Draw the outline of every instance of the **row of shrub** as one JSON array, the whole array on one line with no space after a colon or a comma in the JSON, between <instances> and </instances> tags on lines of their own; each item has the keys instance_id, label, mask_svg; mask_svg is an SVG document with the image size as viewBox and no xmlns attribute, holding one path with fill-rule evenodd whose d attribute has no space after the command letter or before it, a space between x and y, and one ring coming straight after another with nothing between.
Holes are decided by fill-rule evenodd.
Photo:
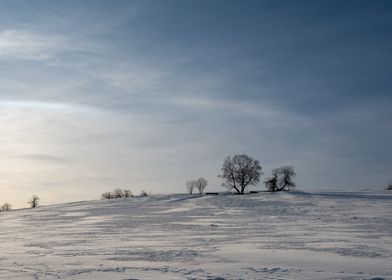
<instances>
[{"instance_id":1,"label":"row of shrub","mask_svg":"<svg viewBox=\"0 0 392 280\"><path fill-rule=\"evenodd\" d=\"M110 192L105 192L101 195L101 199L112 199L125 198L132 197L134 196L131 190L125 189L123 189L125 190L118 188ZM139 196L148 196L147 192L143 190L142 189Z\"/></svg>"}]
</instances>

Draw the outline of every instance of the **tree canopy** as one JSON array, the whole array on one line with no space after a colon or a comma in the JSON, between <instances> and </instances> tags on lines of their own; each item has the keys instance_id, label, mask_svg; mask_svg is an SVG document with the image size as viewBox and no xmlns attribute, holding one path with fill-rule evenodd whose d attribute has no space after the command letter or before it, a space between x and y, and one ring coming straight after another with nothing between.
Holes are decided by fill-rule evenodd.
<instances>
[{"instance_id":1,"label":"tree canopy","mask_svg":"<svg viewBox=\"0 0 392 280\"><path fill-rule=\"evenodd\" d=\"M232 159L229 155L224 161L222 168L221 167L222 174L218 176L225 181L221 185L231 191L234 191L239 194L244 194L248 186L257 184L260 180L260 177L262 173L262 168L258 161L249 156L244 154L232 156Z\"/></svg>"}]
</instances>

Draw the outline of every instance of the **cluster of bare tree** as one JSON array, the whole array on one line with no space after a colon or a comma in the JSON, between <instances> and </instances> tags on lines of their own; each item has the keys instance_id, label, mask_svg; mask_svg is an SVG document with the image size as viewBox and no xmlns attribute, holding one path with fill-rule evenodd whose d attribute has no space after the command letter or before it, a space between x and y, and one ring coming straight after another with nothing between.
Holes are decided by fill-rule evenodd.
<instances>
[{"instance_id":1,"label":"cluster of bare tree","mask_svg":"<svg viewBox=\"0 0 392 280\"><path fill-rule=\"evenodd\" d=\"M260 182L260 177L263 173L259 162L248 155L242 154L226 158L221 169L222 173L223 174L217 175L225 181L222 184L223 187L238 194L244 194L248 186L255 185ZM266 178L264 182L266 189L271 192L290 191L294 189L296 185L293 179L296 175L294 168L295 167L286 165L281 167L273 169L271 176ZM192 194L193 186L193 181L187 181L187 190ZM384 189L392 191L392 181Z\"/></svg>"},{"instance_id":2,"label":"cluster of bare tree","mask_svg":"<svg viewBox=\"0 0 392 280\"><path fill-rule=\"evenodd\" d=\"M223 174L217 175L224 180L221 186L238 194L244 194L249 186L255 185L260 182L260 178L263 173L262 168L258 160L256 160L249 156L244 154L240 154L232 157L229 156L225 159L221 170ZM272 169L272 176L266 179L264 183L268 191L274 192L279 191L290 191L296 186L292 179L296 175L292 166L281 166L283 167ZM207 184L207 180L200 178L196 180L191 180L186 182L186 187L189 194L192 194L196 188L201 195Z\"/></svg>"},{"instance_id":3,"label":"cluster of bare tree","mask_svg":"<svg viewBox=\"0 0 392 280\"><path fill-rule=\"evenodd\" d=\"M248 155L242 154L226 158L221 169L222 174L217 176L225 180L222 184L223 187L238 194L244 194L248 186L255 185L260 182L260 177L263 173L259 162ZM282 167L273 169L272 174L264 183L268 191L274 192L279 191L289 191L296 187L292 179L296 175L292 166L284 166Z\"/></svg>"},{"instance_id":4,"label":"cluster of bare tree","mask_svg":"<svg viewBox=\"0 0 392 280\"><path fill-rule=\"evenodd\" d=\"M33 195L31 199L28 202L28 203L32 209L38 206L39 204L39 200L40 200L38 196L37 195ZM12 205L9 203L4 203L0 208L0 212L4 212L12 210Z\"/></svg>"},{"instance_id":5,"label":"cluster of bare tree","mask_svg":"<svg viewBox=\"0 0 392 280\"><path fill-rule=\"evenodd\" d=\"M119 188L118 188L110 192L106 192L101 195L101 198L104 199L113 199L122 198L133 197L133 193L129 190L127 189L123 190Z\"/></svg>"},{"instance_id":6,"label":"cluster of bare tree","mask_svg":"<svg viewBox=\"0 0 392 280\"><path fill-rule=\"evenodd\" d=\"M201 177L196 180L191 180L186 182L186 187L187 189L189 194L192 194L194 190L198 190L200 195L201 194L202 194L208 183L206 179L202 177Z\"/></svg>"}]
</instances>

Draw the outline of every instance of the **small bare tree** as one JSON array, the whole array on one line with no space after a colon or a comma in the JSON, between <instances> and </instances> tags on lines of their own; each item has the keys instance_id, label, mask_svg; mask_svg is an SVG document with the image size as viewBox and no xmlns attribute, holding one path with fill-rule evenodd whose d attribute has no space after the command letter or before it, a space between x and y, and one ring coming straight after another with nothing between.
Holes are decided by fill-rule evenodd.
<instances>
[{"instance_id":1,"label":"small bare tree","mask_svg":"<svg viewBox=\"0 0 392 280\"><path fill-rule=\"evenodd\" d=\"M198 190L200 195L201 194L202 194L208 183L206 179L202 177L201 177L197 179L195 183L196 183L196 187Z\"/></svg>"},{"instance_id":2,"label":"small bare tree","mask_svg":"<svg viewBox=\"0 0 392 280\"><path fill-rule=\"evenodd\" d=\"M186 182L186 187L189 194L192 194L194 189L195 189L196 185L196 181L195 180L191 180Z\"/></svg>"},{"instance_id":3,"label":"small bare tree","mask_svg":"<svg viewBox=\"0 0 392 280\"><path fill-rule=\"evenodd\" d=\"M38 196L37 195L33 195L31 199L27 202L30 204L31 208L36 208L39 204L39 200L40 200Z\"/></svg>"},{"instance_id":4,"label":"small bare tree","mask_svg":"<svg viewBox=\"0 0 392 280\"><path fill-rule=\"evenodd\" d=\"M119 188L118 188L114 190L113 190L112 194L113 198L120 198L124 197L123 191Z\"/></svg>"},{"instance_id":5,"label":"small bare tree","mask_svg":"<svg viewBox=\"0 0 392 280\"><path fill-rule=\"evenodd\" d=\"M126 197L132 197L133 195L132 191L125 189L127 190L123 190L123 196Z\"/></svg>"},{"instance_id":6,"label":"small bare tree","mask_svg":"<svg viewBox=\"0 0 392 280\"><path fill-rule=\"evenodd\" d=\"M243 194L248 186L257 184L260 180L260 177L262 173L262 169L258 161L247 155L244 154L240 155L236 155L231 158L230 156L226 158L221 169L223 174L217 176L220 177L226 181L221 185L231 191L233 190L239 194Z\"/></svg>"},{"instance_id":7,"label":"small bare tree","mask_svg":"<svg viewBox=\"0 0 392 280\"><path fill-rule=\"evenodd\" d=\"M289 191L293 189L296 185L293 181L293 177L297 176L296 175L296 174L293 167L291 166L281 166L283 167L273 169L272 172L272 176L270 177L264 182L267 189L272 192L283 191Z\"/></svg>"},{"instance_id":8,"label":"small bare tree","mask_svg":"<svg viewBox=\"0 0 392 280\"><path fill-rule=\"evenodd\" d=\"M8 211L12 210L12 205L8 203L4 203L1 207L1 211Z\"/></svg>"}]
</instances>

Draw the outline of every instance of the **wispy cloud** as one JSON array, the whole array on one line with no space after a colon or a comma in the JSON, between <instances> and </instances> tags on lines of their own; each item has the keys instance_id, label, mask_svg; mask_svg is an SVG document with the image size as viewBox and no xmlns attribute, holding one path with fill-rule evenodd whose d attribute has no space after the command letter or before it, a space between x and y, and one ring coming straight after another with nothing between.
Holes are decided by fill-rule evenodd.
<instances>
[{"instance_id":1,"label":"wispy cloud","mask_svg":"<svg viewBox=\"0 0 392 280\"><path fill-rule=\"evenodd\" d=\"M27 31L13 30L7 30L0 32L0 58L5 59L12 59L19 60L23 59L34 60L45 60L53 56L58 51L66 49L71 46L61 37L57 36L51 36L51 37L35 34Z\"/></svg>"},{"instance_id":2,"label":"wispy cloud","mask_svg":"<svg viewBox=\"0 0 392 280\"><path fill-rule=\"evenodd\" d=\"M266 102L257 104L247 101L229 99L224 97L220 98L196 97L197 96L189 97L184 97L178 96L167 101L173 105L185 107L197 111L222 111L229 116L232 115L239 115L252 117L266 123L271 122L271 124L284 124L281 122L291 122L300 117L293 113Z\"/></svg>"},{"instance_id":3,"label":"wispy cloud","mask_svg":"<svg viewBox=\"0 0 392 280\"><path fill-rule=\"evenodd\" d=\"M63 35L52 33L23 29L9 29L0 31L0 59L17 60L35 60L40 61L55 60L51 63L55 63L56 56L69 52L80 52L97 54L103 50L98 45L86 40L78 38L77 36L67 35ZM62 58L62 59L66 64L66 59Z\"/></svg>"},{"instance_id":4,"label":"wispy cloud","mask_svg":"<svg viewBox=\"0 0 392 280\"><path fill-rule=\"evenodd\" d=\"M67 157L61 156L57 156L50 154L23 154L16 157L16 158L20 159L24 159L29 160L33 162L40 162L57 163L65 163L69 161Z\"/></svg>"}]
</instances>

